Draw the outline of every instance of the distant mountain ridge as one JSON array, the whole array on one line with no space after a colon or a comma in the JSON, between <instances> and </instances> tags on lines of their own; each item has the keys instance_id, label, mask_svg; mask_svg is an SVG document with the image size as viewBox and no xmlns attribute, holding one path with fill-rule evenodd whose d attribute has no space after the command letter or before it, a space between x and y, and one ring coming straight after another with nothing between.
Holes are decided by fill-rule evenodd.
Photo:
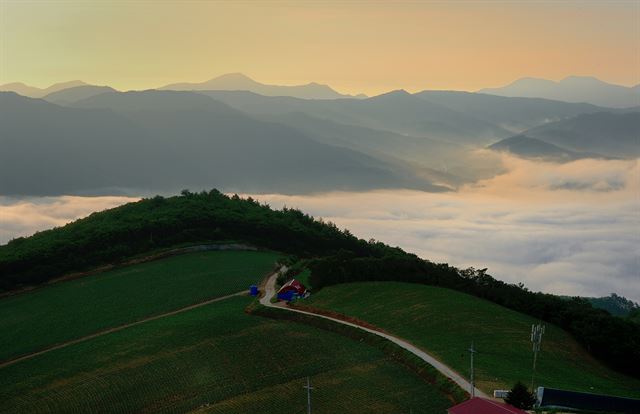
<instances>
[{"instance_id":1,"label":"distant mountain ridge","mask_svg":"<svg viewBox=\"0 0 640 414\"><path fill-rule=\"evenodd\" d=\"M0 85L0 91L7 92L14 92L27 97L36 98L40 98L55 92L70 88L88 85L84 82L79 80L73 80L75 81L63 82L54 84L46 88L39 88L27 85L21 82L17 82Z\"/></svg>"},{"instance_id":2,"label":"distant mountain ridge","mask_svg":"<svg viewBox=\"0 0 640 414\"><path fill-rule=\"evenodd\" d=\"M640 112L619 113L603 112L581 114L571 118L534 127L524 132L526 136L538 139L575 152L589 152L599 154L606 157L621 158L634 158L640 156Z\"/></svg>"},{"instance_id":3,"label":"distant mountain ridge","mask_svg":"<svg viewBox=\"0 0 640 414\"><path fill-rule=\"evenodd\" d=\"M477 92L500 96L517 97L542 98L571 102L583 102L607 107L622 108L640 106L640 85L629 87L611 84L592 77L569 76L558 82L536 78L523 78L503 87L482 89Z\"/></svg>"},{"instance_id":4,"label":"distant mountain ridge","mask_svg":"<svg viewBox=\"0 0 640 414\"><path fill-rule=\"evenodd\" d=\"M488 148L494 150L508 152L523 158L544 159L544 160L565 162L585 158L603 158L599 154L581 153L565 149L553 144L548 143L539 139L528 137L525 135L518 135L513 137L507 138L489 146Z\"/></svg>"},{"instance_id":5,"label":"distant mountain ridge","mask_svg":"<svg viewBox=\"0 0 640 414\"><path fill-rule=\"evenodd\" d=\"M42 98L46 101L60 105L69 105L81 100L103 93L110 92L116 92L116 90L108 86L81 85L79 86L63 89L49 94Z\"/></svg>"},{"instance_id":6,"label":"distant mountain ridge","mask_svg":"<svg viewBox=\"0 0 640 414\"><path fill-rule=\"evenodd\" d=\"M606 111L611 109L584 103L575 103L539 98L510 97L468 92L454 91L424 90L413 95L448 108L500 126L518 134L525 130L539 125L572 117L580 114Z\"/></svg>"},{"instance_id":7,"label":"distant mountain ridge","mask_svg":"<svg viewBox=\"0 0 640 414\"><path fill-rule=\"evenodd\" d=\"M213 185L235 192L263 192L304 193L335 190L363 190L383 188L403 188L437 191L446 190L417 176L408 169L353 150L324 144L313 140L297 130L280 124L255 119L229 106L198 93L153 90L142 92L107 92L76 102L73 107L63 107L38 99L27 98L11 92L0 92L0 178L0 195L113 194L113 189L173 192L185 187L202 188Z\"/></svg>"},{"instance_id":8,"label":"distant mountain ridge","mask_svg":"<svg viewBox=\"0 0 640 414\"><path fill-rule=\"evenodd\" d=\"M295 85L291 86L279 85L271 85L260 83L241 73L230 73L199 83L191 83L187 82L170 84L157 89L162 90L191 91L221 90L226 91L248 91L267 96L287 96L305 99L323 99L358 98L367 97L363 95L354 96L339 93L327 85L319 84L314 82L303 85Z\"/></svg>"},{"instance_id":9,"label":"distant mountain ridge","mask_svg":"<svg viewBox=\"0 0 640 414\"><path fill-rule=\"evenodd\" d=\"M403 90L397 90L365 99L307 100L290 97L270 97L249 92L227 91L202 91L202 93L242 111L256 115L280 115L296 112L302 112L314 117L330 120L338 123L393 132L397 134L448 140L453 143L489 143L509 136L513 133L494 124L475 117L420 98Z\"/></svg>"},{"instance_id":10,"label":"distant mountain ridge","mask_svg":"<svg viewBox=\"0 0 640 414\"><path fill-rule=\"evenodd\" d=\"M640 156L640 112L617 113L603 112L581 114L567 119L541 125L525 131L521 134L504 139L492 144L488 148L493 150L506 151L525 158L540 158L552 161L570 161L583 158L635 158Z\"/></svg>"},{"instance_id":11,"label":"distant mountain ridge","mask_svg":"<svg viewBox=\"0 0 640 414\"><path fill-rule=\"evenodd\" d=\"M13 194L34 194L87 193L99 189L101 194L147 188L153 191L177 191L185 185L223 188L227 191L305 193L321 191L405 188L441 191L493 176L502 170L500 153L475 150L488 147L525 157L549 159L562 162L586 157L605 158L626 158L640 156L640 107L617 109L538 98L509 97L453 91L425 91L417 93L396 90L369 98L307 99L291 96L269 96L246 90L206 90L190 91L156 90L119 92L107 86L94 86L75 81L46 88L54 91L39 99L18 99L19 94L0 92L0 170L3 191ZM216 78L213 83L248 87L264 86L238 73ZM175 165L175 170L161 168Z\"/></svg>"}]
</instances>

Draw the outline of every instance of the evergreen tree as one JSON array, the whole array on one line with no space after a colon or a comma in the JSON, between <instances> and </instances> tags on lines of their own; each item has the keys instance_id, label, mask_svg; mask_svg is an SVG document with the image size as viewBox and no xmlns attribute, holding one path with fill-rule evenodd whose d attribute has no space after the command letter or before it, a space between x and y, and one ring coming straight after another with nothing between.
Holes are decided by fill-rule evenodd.
<instances>
[{"instance_id":1,"label":"evergreen tree","mask_svg":"<svg viewBox=\"0 0 640 414\"><path fill-rule=\"evenodd\" d=\"M533 393L529 392L526 386L522 382L517 382L507 395L505 402L517 408L524 409L531 409L536 402L536 398Z\"/></svg>"}]
</instances>

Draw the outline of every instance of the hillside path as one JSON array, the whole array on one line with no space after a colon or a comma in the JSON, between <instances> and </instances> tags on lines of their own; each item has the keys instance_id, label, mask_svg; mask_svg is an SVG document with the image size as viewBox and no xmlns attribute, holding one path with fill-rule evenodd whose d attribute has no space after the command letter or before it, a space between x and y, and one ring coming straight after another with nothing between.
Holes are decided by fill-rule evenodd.
<instances>
[{"instance_id":1,"label":"hillside path","mask_svg":"<svg viewBox=\"0 0 640 414\"><path fill-rule=\"evenodd\" d=\"M33 353L28 354L12 359L0 363L0 369L31 358L59 349L105 335L119 331L131 327L155 320L182 313L194 309L237 296L246 295L248 291L244 290L233 294L215 298L181 308L168 312L151 316L134 322L110 328L85 336L55 345Z\"/></svg>"},{"instance_id":2,"label":"hillside path","mask_svg":"<svg viewBox=\"0 0 640 414\"><path fill-rule=\"evenodd\" d=\"M433 367L445 376L453 381L464 390L467 391L471 389L471 384L465 378L443 363L419 348L407 341L397 337L372 329L339 319L323 315L297 309L286 306L283 302L271 303L270 300L276 293L275 287L277 278L280 273L287 270L283 267L270 276L265 285L265 295L260 299L260 303L265 306L277 308L325 319L345 325L353 327L384 338L394 343L415 355ZM474 387L475 396L486 398L490 398L485 393Z\"/></svg>"}]
</instances>

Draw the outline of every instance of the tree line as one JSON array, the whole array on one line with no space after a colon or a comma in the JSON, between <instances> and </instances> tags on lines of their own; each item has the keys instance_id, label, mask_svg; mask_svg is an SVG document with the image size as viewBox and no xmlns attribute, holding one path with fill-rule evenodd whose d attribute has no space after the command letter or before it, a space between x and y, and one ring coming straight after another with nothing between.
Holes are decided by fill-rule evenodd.
<instances>
[{"instance_id":1,"label":"tree line","mask_svg":"<svg viewBox=\"0 0 640 414\"><path fill-rule=\"evenodd\" d=\"M310 283L316 289L340 283L367 281L399 281L445 287L473 295L556 325L566 330L592 354L613 368L640 379L640 325L631 320L613 316L604 310L595 308L585 299L575 297L568 299L555 295L529 291L523 284L509 284L494 278L486 273L486 269L459 269L448 264L434 263L406 253L387 255L380 257L359 257L349 252L343 251L335 255L312 260L309 264L311 271Z\"/></svg>"}]
</instances>

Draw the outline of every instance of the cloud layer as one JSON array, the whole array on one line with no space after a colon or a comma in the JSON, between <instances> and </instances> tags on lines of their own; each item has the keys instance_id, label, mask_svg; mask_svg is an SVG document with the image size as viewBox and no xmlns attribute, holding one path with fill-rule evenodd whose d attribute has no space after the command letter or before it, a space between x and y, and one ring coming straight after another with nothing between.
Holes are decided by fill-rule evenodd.
<instances>
[{"instance_id":1,"label":"cloud layer","mask_svg":"<svg viewBox=\"0 0 640 414\"><path fill-rule=\"evenodd\" d=\"M73 196L51 197L38 197L17 199L8 197L0 196L0 245L6 243L13 238L30 235L37 231L61 226L76 219L84 217L96 211L100 211L139 199L130 197L83 197Z\"/></svg>"},{"instance_id":2,"label":"cloud layer","mask_svg":"<svg viewBox=\"0 0 640 414\"><path fill-rule=\"evenodd\" d=\"M313 215L332 221L365 239L374 238L403 248L428 259L460 266L488 267L491 275L509 282L522 282L533 290L572 295L600 296L614 292L640 302L640 165L637 161L582 160L564 164L540 163L505 156L503 162L509 172L464 188L454 193L429 193L410 191L381 191L362 193L333 193L310 196L258 195L252 196L275 207L297 207ZM13 238L60 225L91 213L135 200L129 197L57 197L17 200L0 197L0 244Z\"/></svg>"},{"instance_id":3,"label":"cloud layer","mask_svg":"<svg viewBox=\"0 0 640 414\"><path fill-rule=\"evenodd\" d=\"M638 162L586 160L560 165L505 158L510 172L465 188L456 193L438 194L411 192L332 193L310 197L272 195L255 197L276 207L282 206L297 207L347 228L360 237L377 239L402 248L434 261L446 262L459 266L487 267L495 277L510 282L522 282L531 289L570 295L600 296L615 292L640 302L640 205L638 180L640 173Z\"/></svg>"}]
</instances>

